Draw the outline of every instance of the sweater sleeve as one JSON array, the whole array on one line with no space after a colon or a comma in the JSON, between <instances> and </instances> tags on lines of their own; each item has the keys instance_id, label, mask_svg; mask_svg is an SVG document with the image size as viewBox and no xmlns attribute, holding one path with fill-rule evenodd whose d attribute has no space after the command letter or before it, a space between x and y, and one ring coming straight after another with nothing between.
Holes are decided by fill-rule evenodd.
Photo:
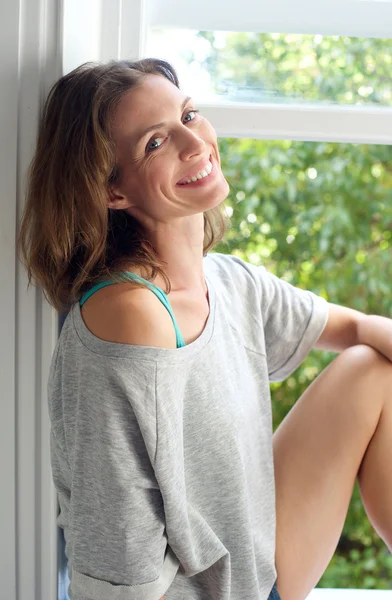
<instances>
[{"instance_id":1,"label":"sweater sleeve","mask_svg":"<svg viewBox=\"0 0 392 600\"><path fill-rule=\"evenodd\" d=\"M260 292L261 312L265 339L265 344L269 376L270 381L283 381L301 364L321 334L327 322L328 314L328 304L325 299L309 291L298 288L268 272L264 267L257 267L256 271Z\"/></svg>"},{"instance_id":2,"label":"sweater sleeve","mask_svg":"<svg viewBox=\"0 0 392 600\"><path fill-rule=\"evenodd\" d=\"M263 266L257 266L247 262L236 256L217 254L211 256L218 268L220 280L224 286L224 301L230 304L230 312L234 315L235 323L244 334L248 346L266 355L269 381L281 381L288 377L303 361L321 334L327 322L328 314L328 304L325 299L309 291L298 288L272 274Z\"/></svg>"}]
</instances>

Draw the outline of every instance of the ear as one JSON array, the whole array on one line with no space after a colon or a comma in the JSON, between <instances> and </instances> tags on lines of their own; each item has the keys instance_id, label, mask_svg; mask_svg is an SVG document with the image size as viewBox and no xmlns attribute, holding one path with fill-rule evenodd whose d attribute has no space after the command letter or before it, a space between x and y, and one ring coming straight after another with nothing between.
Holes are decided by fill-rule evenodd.
<instances>
[{"instance_id":1,"label":"ear","mask_svg":"<svg viewBox=\"0 0 392 600\"><path fill-rule=\"evenodd\" d=\"M108 190L107 207L111 209L124 209L129 207L130 203L128 199L117 189L112 186L109 186Z\"/></svg>"}]
</instances>

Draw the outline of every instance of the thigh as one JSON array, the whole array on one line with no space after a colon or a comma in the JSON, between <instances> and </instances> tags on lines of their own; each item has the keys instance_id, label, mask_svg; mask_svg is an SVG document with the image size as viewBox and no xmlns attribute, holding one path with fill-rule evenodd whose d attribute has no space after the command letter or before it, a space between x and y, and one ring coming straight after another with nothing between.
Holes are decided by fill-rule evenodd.
<instances>
[{"instance_id":1,"label":"thigh","mask_svg":"<svg viewBox=\"0 0 392 600\"><path fill-rule=\"evenodd\" d=\"M273 438L276 491L276 516L277 520L276 547L277 586L282 600L303 600L317 583L333 555L341 533L358 470L367 447L376 427L382 408L382 401L377 393L380 377L380 369L385 368L385 359L377 352L366 346L357 346L343 352L326 368L304 393L276 431Z\"/></svg>"}]
</instances>

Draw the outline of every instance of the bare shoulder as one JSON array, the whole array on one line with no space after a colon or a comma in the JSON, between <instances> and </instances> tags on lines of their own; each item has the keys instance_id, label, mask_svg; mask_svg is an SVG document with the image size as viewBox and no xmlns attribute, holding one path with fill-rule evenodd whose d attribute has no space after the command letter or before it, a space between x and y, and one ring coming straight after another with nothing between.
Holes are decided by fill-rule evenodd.
<instances>
[{"instance_id":1,"label":"bare shoulder","mask_svg":"<svg viewBox=\"0 0 392 600\"><path fill-rule=\"evenodd\" d=\"M146 288L135 287L132 283L119 283L98 290L82 307L83 320L90 331L97 337L105 341L141 346L145 346L161 348L176 348L176 336L173 322L167 310L153 292Z\"/></svg>"}]
</instances>

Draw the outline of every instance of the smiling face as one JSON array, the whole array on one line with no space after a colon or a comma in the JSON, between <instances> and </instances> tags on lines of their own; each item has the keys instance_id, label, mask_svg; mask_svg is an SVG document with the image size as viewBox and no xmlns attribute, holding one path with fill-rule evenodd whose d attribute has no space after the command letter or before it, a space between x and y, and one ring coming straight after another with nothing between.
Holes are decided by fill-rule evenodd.
<instances>
[{"instance_id":1,"label":"smiling face","mask_svg":"<svg viewBox=\"0 0 392 600\"><path fill-rule=\"evenodd\" d=\"M204 212L219 205L228 195L229 187L221 171L216 134L210 123L197 112L190 98L186 97L174 84L161 75L146 75L138 86L124 96L115 111L112 128L112 135L116 148L116 157L121 177L111 191L110 208L122 208L148 227L155 221L165 223L177 218Z\"/></svg>"}]
</instances>

